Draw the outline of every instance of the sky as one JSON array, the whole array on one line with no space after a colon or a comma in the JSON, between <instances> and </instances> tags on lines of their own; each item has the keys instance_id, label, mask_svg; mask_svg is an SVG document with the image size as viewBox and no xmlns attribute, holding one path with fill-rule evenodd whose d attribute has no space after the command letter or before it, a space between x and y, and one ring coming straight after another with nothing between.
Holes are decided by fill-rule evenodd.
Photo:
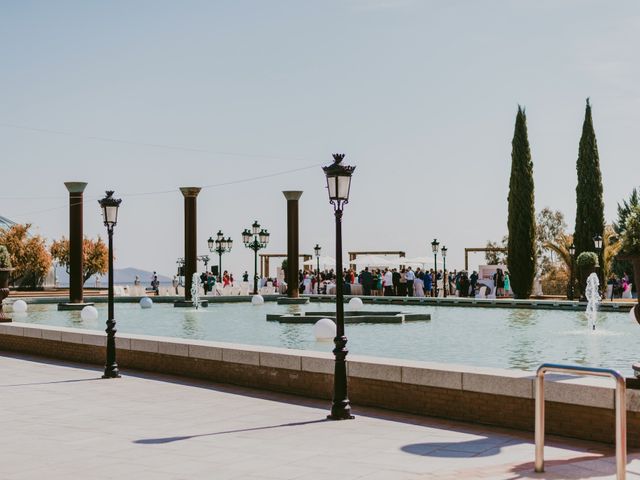
<instances>
[{"instance_id":1,"label":"sky","mask_svg":"<svg viewBox=\"0 0 640 480\"><path fill-rule=\"evenodd\" d=\"M462 267L465 247L479 247L506 234L508 186L513 130L518 104L526 108L534 171L536 210L548 207L562 211L572 230L575 213L576 160L586 98L590 97L600 156L607 221L615 220L616 205L640 184L636 143L640 121L640 3L634 0L611 2L585 0L475 1L386 0L260 1L57 1L4 0L0 5L0 215L34 226L34 231L51 240L68 234L68 198L64 181L86 181L84 226L87 236L106 236L97 202L107 188L123 199L115 235L116 268L137 267L173 276L176 259L184 254L182 186L204 186L198 200L198 253L208 254L206 240L220 229L234 240L234 249L223 257L223 267L239 275L253 266L253 252L242 245L240 233L257 219L272 235L265 253L286 253L286 202L282 190L300 190L300 252L312 253L316 242L332 257L335 251L334 219L320 166L332 163L331 153L346 153L344 163L357 166L343 220L344 251L359 250L405 250L408 256L430 255L433 237L448 247L448 267ZM471 265L483 263L482 254L473 255Z\"/></svg>"}]
</instances>

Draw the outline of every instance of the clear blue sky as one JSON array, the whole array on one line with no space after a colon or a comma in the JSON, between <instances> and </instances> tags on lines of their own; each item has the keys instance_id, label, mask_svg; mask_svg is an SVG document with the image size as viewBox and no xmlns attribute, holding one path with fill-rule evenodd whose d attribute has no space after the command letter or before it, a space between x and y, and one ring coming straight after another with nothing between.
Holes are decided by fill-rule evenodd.
<instances>
[{"instance_id":1,"label":"clear blue sky","mask_svg":"<svg viewBox=\"0 0 640 480\"><path fill-rule=\"evenodd\" d=\"M182 256L182 198L179 192L141 196L129 194L217 184L327 163L332 152L346 152L346 162L357 165L344 222L345 249L403 249L411 256L428 254L434 236L449 247L450 264L461 266L464 246L479 246L506 233L507 192L514 118L518 104L526 105L536 184L536 205L562 210L572 228L575 211L575 164L586 96L591 98L602 167L607 221L614 219L616 204L639 183L637 141L640 118L640 2L579 0L491 1L346 0L338 1L17 1L0 3L0 147L3 187L0 196L0 214L21 222L32 222L47 239L68 233L65 180L88 181L84 231L91 236L104 235L96 200L108 187L124 198L116 238L117 267L135 266L173 275L176 256ZM220 228L235 239L234 251L223 260L237 274L252 265L252 252L242 246L239 233L257 219L272 232L271 253L286 252L284 189L304 190L301 202L301 250L310 253L318 242L333 256L333 219L320 167L251 182L205 189L199 199L199 253L206 253L206 239Z\"/></svg>"}]
</instances>

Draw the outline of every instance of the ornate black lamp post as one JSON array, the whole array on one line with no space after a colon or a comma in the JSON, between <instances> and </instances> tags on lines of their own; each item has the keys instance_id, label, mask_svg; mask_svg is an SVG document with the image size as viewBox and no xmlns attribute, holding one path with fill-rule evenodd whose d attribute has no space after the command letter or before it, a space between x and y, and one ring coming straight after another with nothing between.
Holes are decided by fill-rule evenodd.
<instances>
[{"instance_id":1,"label":"ornate black lamp post","mask_svg":"<svg viewBox=\"0 0 640 480\"><path fill-rule=\"evenodd\" d=\"M223 254L231 251L232 247L232 240L229 236L225 241L224 235L220 229L217 234L217 238L214 240L211 236L208 240L208 248L211 253L217 253L219 257L219 262L218 266L219 274L219 279L223 278L222 277L222 273L221 260Z\"/></svg>"},{"instance_id":2,"label":"ornate black lamp post","mask_svg":"<svg viewBox=\"0 0 640 480\"><path fill-rule=\"evenodd\" d=\"M444 297L447 297L447 293L449 286L449 281L448 274L446 268L446 261L447 247L443 245L441 248L441 253L443 260L443 291Z\"/></svg>"},{"instance_id":3,"label":"ornate black lamp post","mask_svg":"<svg viewBox=\"0 0 640 480\"><path fill-rule=\"evenodd\" d=\"M316 256L317 262L317 275L321 274L320 273L320 263L319 263L321 252L321 248L318 243L314 248L314 251Z\"/></svg>"},{"instance_id":4,"label":"ornate black lamp post","mask_svg":"<svg viewBox=\"0 0 640 480\"><path fill-rule=\"evenodd\" d=\"M596 234L593 238L594 245L598 258L599 267L600 289L603 290L605 281L604 276L604 267L603 262L600 261L601 254L603 247L603 240L602 235Z\"/></svg>"},{"instance_id":5,"label":"ornate black lamp post","mask_svg":"<svg viewBox=\"0 0 640 480\"><path fill-rule=\"evenodd\" d=\"M340 165L345 154L333 154L334 163L323 168L326 178L329 197L334 209L336 229L336 319L337 326L336 335L334 341L335 347L333 351L335 358L333 402L329 419L336 420L352 419L350 403L347 392L346 358L348 351L346 347L347 339L345 335L344 326L343 284L344 280L342 273L342 244L341 223L344 205L348 204L351 179L355 166Z\"/></svg>"},{"instance_id":6,"label":"ornate black lamp post","mask_svg":"<svg viewBox=\"0 0 640 480\"><path fill-rule=\"evenodd\" d=\"M432 250L432 251L434 255L434 272L432 296L437 298L437 255L439 246L439 242L435 239L431 242Z\"/></svg>"},{"instance_id":7,"label":"ornate black lamp post","mask_svg":"<svg viewBox=\"0 0 640 480\"><path fill-rule=\"evenodd\" d=\"M569 246L568 251L571 259L570 272L569 300L574 300L575 292L574 290L575 286L574 276L575 272L575 254L576 248L574 242Z\"/></svg>"},{"instance_id":8,"label":"ornate black lamp post","mask_svg":"<svg viewBox=\"0 0 640 480\"><path fill-rule=\"evenodd\" d=\"M113 230L117 222L118 211L121 200L113 198L113 191L107 191L105 196L99 203L102 209L104 224L107 228L108 236L108 318L106 323L107 343L107 351L105 371L102 378L119 378L120 376L116 359L115 337L116 331L116 323L114 317L114 298L113 275Z\"/></svg>"},{"instance_id":9,"label":"ornate black lamp post","mask_svg":"<svg viewBox=\"0 0 640 480\"><path fill-rule=\"evenodd\" d=\"M269 241L269 234L266 229L262 229L256 219L253 224L251 230L245 229L242 233L242 237L245 247L252 249L254 252L254 288L253 294L258 294L257 282L258 278L257 271L257 252L261 249L266 248Z\"/></svg>"}]
</instances>

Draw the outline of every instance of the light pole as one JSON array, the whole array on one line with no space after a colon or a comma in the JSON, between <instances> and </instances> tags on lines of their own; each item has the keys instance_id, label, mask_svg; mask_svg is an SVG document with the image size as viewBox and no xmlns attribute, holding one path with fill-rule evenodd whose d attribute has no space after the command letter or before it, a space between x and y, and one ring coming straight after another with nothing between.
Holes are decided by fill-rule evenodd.
<instances>
[{"instance_id":1,"label":"light pole","mask_svg":"<svg viewBox=\"0 0 640 480\"><path fill-rule=\"evenodd\" d=\"M604 277L604 261L601 262L601 254L603 247L603 239L601 235L597 234L593 237L594 246L598 257L598 263L600 274L599 272L600 284L600 289L603 289L605 280Z\"/></svg>"},{"instance_id":2,"label":"light pole","mask_svg":"<svg viewBox=\"0 0 640 480\"><path fill-rule=\"evenodd\" d=\"M198 262L199 261L201 261L204 263L205 273L207 270L208 264L210 260L210 257L207 255L201 255L197 257Z\"/></svg>"},{"instance_id":3,"label":"light pole","mask_svg":"<svg viewBox=\"0 0 640 480\"><path fill-rule=\"evenodd\" d=\"M266 248L269 241L269 234L266 229L261 229L260 224L255 220L251 230L245 229L242 233L242 237L244 245L254 251L254 289L253 293L254 295L258 293L257 282L258 278L257 271L257 252L261 249Z\"/></svg>"},{"instance_id":4,"label":"light pole","mask_svg":"<svg viewBox=\"0 0 640 480\"><path fill-rule=\"evenodd\" d=\"M317 245L314 247L314 251L316 256L317 262L317 273L318 277L320 273L320 262L319 264L321 252L321 248L318 243Z\"/></svg>"},{"instance_id":5,"label":"light pole","mask_svg":"<svg viewBox=\"0 0 640 480\"><path fill-rule=\"evenodd\" d=\"M334 163L323 168L326 178L329 197L334 209L336 232L336 321L337 326L334 341L335 347L333 351L335 357L333 402L330 415L326 418L334 420L352 419L350 403L347 393L346 357L348 353L344 325L343 284L344 280L342 273L342 244L341 223L344 205L348 204L351 179L355 166L346 166L341 164L345 154L333 154Z\"/></svg>"},{"instance_id":6,"label":"light pole","mask_svg":"<svg viewBox=\"0 0 640 480\"><path fill-rule=\"evenodd\" d=\"M443 245L441 248L441 253L443 260L443 291L444 297L447 297L447 293L449 286L449 280L448 275L446 269L446 261L447 247Z\"/></svg>"},{"instance_id":7,"label":"light pole","mask_svg":"<svg viewBox=\"0 0 640 480\"><path fill-rule=\"evenodd\" d=\"M211 236L208 240L208 248L211 253L217 253L219 257L218 270L219 277L217 281L221 281L222 275L221 259L223 253L231 252L232 246L232 240L229 236L225 241L224 235L220 229L217 234L217 238L214 240Z\"/></svg>"},{"instance_id":8,"label":"light pole","mask_svg":"<svg viewBox=\"0 0 640 480\"><path fill-rule=\"evenodd\" d=\"M98 201L102 209L104 224L107 228L108 236L108 318L106 322L107 344L107 350L105 370L102 378L119 378L120 376L116 359L115 337L116 331L116 323L114 317L114 297L113 274L113 230L117 222L118 211L121 200L113 198L113 191L107 191L106 195L103 199Z\"/></svg>"},{"instance_id":9,"label":"light pole","mask_svg":"<svg viewBox=\"0 0 640 480\"><path fill-rule=\"evenodd\" d=\"M574 300L575 293L574 288L575 280L574 282L575 262L575 254L576 248L574 242L569 246L568 251L570 255L571 262L570 269L570 277L569 296L569 300Z\"/></svg>"},{"instance_id":10,"label":"light pole","mask_svg":"<svg viewBox=\"0 0 640 480\"><path fill-rule=\"evenodd\" d=\"M433 255L434 253L434 269L433 284L432 295L433 297L437 297L437 255L438 251L439 243L435 238L431 243L432 249Z\"/></svg>"}]
</instances>

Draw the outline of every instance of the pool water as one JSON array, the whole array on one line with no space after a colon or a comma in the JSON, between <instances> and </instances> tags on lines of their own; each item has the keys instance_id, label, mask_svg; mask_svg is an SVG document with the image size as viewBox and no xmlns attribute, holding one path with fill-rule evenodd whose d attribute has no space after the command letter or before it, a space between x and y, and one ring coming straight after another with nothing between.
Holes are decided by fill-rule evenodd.
<instances>
[{"instance_id":1,"label":"pool water","mask_svg":"<svg viewBox=\"0 0 640 480\"><path fill-rule=\"evenodd\" d=\"M391 310L431 314L432 320L395 324L347 324L348 350L354 354L526 370L533 370L543 361L615 368L628 375L632 374L631 365L640 357L640 329L627 313L598 313L595 331L589 330L585 313L545 310L466 308L429 306L366 305L366 310ZM170 304L156 304L150 309L141 309L137 303L119 303L114 306L118 332L132 333L330 352L333 347L332 342L316 341L310 324L282 324L264 320L267 313L292 313L302 308L306 311L331 311L336 305L314 303L302 306L267 303L261 306L253 306L249 303L215 303L199 310L175 308ZM107 313L107 304L98 304L99 320L91 322L84 322L77 311L57 311L56 306L30 304L27 314L13 314L14 321L99 330L104 330Z\"/></svg>"}]
</instances>

